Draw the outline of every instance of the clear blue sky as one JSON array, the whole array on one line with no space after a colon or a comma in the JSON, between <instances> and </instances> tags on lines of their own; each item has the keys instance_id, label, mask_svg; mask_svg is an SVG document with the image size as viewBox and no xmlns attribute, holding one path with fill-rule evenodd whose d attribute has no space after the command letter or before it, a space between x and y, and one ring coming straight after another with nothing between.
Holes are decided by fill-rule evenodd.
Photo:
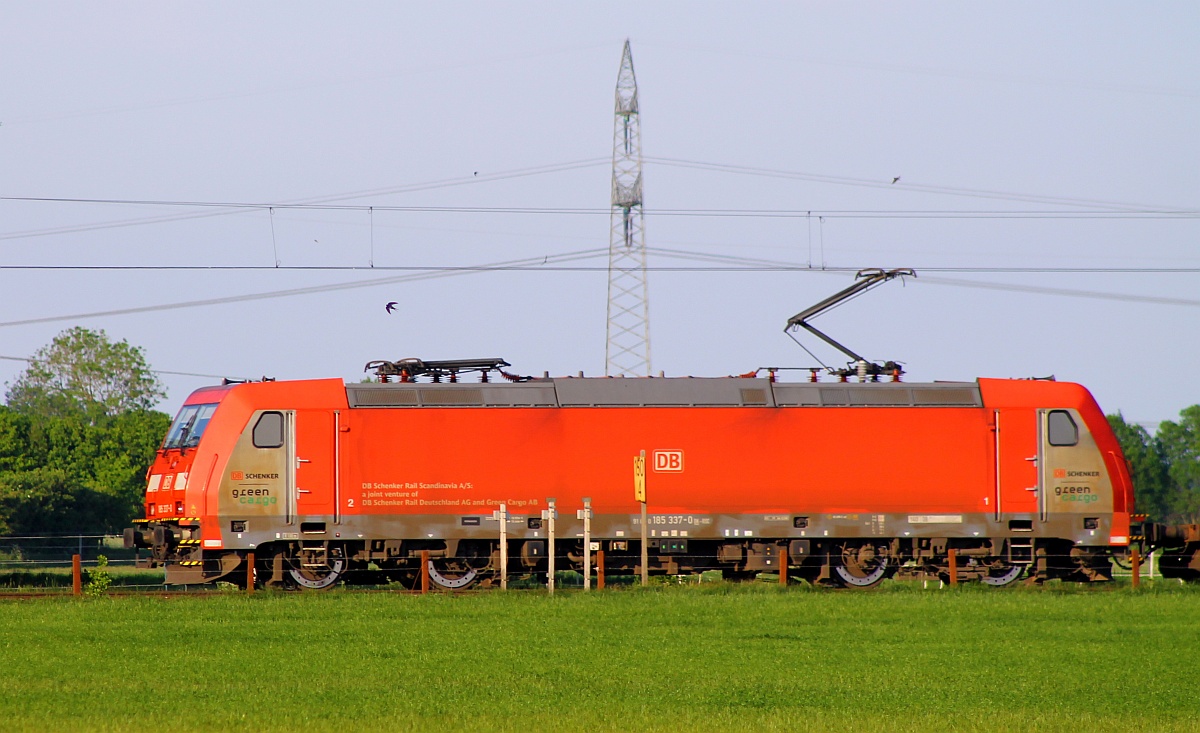
<instances>
[{"instance_id":1,"label":"clear blue sky","mask_svg":"<svg viewBox=\"0 0 1200 733\"><path fill-rule=\"evenodd\" d=\"M904 3L609 4L7 3L0 15L0 196L260 204L332 199L351 206L451 208L447 211L265 210L0 200L0 265L12 265L384 266L464 266L607 248L613 93L623 40L631 39L641 98L648 247L832 267L916 267L917 281L889 284L817 323L869 358L903 360L913 380L1049 375L1086 384L1105 410L1153 424L1200 400L1191 369L1200 359L1200 276L1195 272L980 272L977 268L1200 268L1200 7L1194 3L1012 3L1008 4ZM480 273L215 305L11 325L26 321L407 275L405 271L255 270L0 270L0 356L27 356L72 324L101 329L143 347L155 369L216 375L357 378L371 359L505 357L522 373L604 372L606 275L599 257L574 263L597 270ZM781 333L787 317L850 282L846 272L650 272L653 370L710 377L771 365L810 366L814 361ZM208 378L165 375L168 413ZM22 362L0 359L0 382L15 379ZM700 264L651 253L651 267ZM937 279L1002 284L998 290L939 283ZM1062 290L1134 297L1130 300L1069 295ZM511 172L542 167L567 169L515 177ZM497 207L536 208L541 212L469 211ZM720 216L681 215L680 210L724 211ZM808 217L747 212L814 212Z\"/></svg>"}]
</instances>

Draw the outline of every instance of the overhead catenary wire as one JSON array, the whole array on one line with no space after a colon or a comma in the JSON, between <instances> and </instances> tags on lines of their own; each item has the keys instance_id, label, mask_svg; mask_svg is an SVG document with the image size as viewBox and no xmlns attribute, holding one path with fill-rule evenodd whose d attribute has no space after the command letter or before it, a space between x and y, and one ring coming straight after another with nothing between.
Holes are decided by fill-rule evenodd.
<instances>
[{"instance_id":1,"label":"overhead catenary wire","mask_svg":"<svg viewBox=\"0 0 1200 733\"><path fill-rule=\"evenodd\" d=\"M94 318L190 308L287 297L396 284L405 282L496 270L509 266L530 265L539 262L545 263L570 261L598 257L607 255L607 247L553 255L512 260L469 268L438 269L372 279L269 291L213 298L55 316L51 316L0 322L0 328Z\"/></svg>"},{"instance_id":2,"label":"overhead catenary wire","mask_svg":"<svg viewBox=\"0 0 1200 733\"><path fill-rule=\"evenodd\" d=\"M466 274L489 272L608 272L604 266L579 266L558 264L607 255L607 248L602 248L473 266L406 268L407 274L373 279L277 290L198 300L0 322L0 328L226 304L297 296L385 285ZM792 263L661 248L647 248L647 253L663 257L720 263L718 267L687 266L672 268L650 268L659 271L694 272L802 272L832 274L854 272L862 268L834 267L820 269ZM1200 300L1038 286L922 276L919 283L1092 299L1200 308ZM1022 270L1018 272L1098 272L1094 269L1064 270L1045 268L1039 270ZM998 269L962 269L953 272L1004 272ZM393 268L366 268L360 266L341 269L379 271ZM1196 271L1175 269L1165 271L1173 273ZM929 271L951 272L946 269L924 268ZM277 269L260 267L238 269Z\"/></svg>"},{"instance_id":3,"label":"overhead catenary wire","mask_svg":"<svg viewBox=\"0 0 1200 733\"><path fill-rule=\"evenodd\" d=\"M1103 291L1080 290L1063 288L938 277L922 276L913 280L918 283L1024 293L1124 302L1191 307L1200 307L1200 300L1160 296L1151 296ZM649 252L664 257L694 258L733 263L738 262L753 263L761 266L788 264L773 261L659 248L652 248ZM805 268L795 268L814 272L829 273L848 272L848 268L825 269ZM922 268L911 268L920 272Z\"/></svg>"}]
</instances>

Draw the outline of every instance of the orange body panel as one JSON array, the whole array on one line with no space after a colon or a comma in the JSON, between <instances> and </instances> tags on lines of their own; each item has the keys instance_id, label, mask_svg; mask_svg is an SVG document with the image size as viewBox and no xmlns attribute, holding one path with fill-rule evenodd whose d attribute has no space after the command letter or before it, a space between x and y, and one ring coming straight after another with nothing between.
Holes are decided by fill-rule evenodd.
<instances>
[{"instance_id":1,"label":"orange body panel","mask_svg":"<svg viewBox=\"0 0 1200 733\"><path fill-rule=\"evenodd\" d=\"M1133 490L1119 446L1100 409L1084 387L1068 383L980 379L983 407L495 407L349 408L344 383L334 380L244 384L196 391L185 404L220 403L197 449L161 451L150 473L159 476L157 490L147 492L147 519L201 517L203 537L221 537L216 491L234 445L258 410L282 410L294 415L296 515L490 515L501 501L517 512L544 508L546 498L557 498L561 507L576 507L589 496L597 513L635 514L632 458L645 449L648 457L648 498L654 512L677 514L982 514L1005 513L1036 513L1037 470L1039 409L1073 409L1081 416L1102 455L1112 481L1113 533L1127 532ZM186 473L184 489L173 485Z\"/></svg>"},{"instance_id":2,"label":"orange body panel","mask_svg":"<svg viewBox=\"0 0 1200 733\"><path fill-rule=\"evenodd\" d=\"M762 512L860 513L906 511L925 513L986 511L990 481L988 432L981 411L972 409L913 410L859 409L685 408L631 408L354 410L350 416L349 432L344 434L344 495L369 513L490 513L502 500L514 508L537 505L552 497L571 507L590 496L597 512L637 512L632 480L632 456L648 451L648 499L657 513ZM658 470L653 459L657 451L677 452L681 470Z\"/></svg>"}]
</instances>

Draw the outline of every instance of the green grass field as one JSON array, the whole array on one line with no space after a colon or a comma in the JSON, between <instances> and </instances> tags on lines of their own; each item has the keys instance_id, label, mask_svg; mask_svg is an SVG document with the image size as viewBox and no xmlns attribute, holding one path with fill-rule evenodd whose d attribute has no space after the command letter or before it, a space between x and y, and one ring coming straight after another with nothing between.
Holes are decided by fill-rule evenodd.
<instances>
[{"instance_id":1,"label":"green grass field","mask_svg":"<svg viewBox=\"0 0 1200 733\"><path fill-rule=\"evenodd\" d=\"M640 731L644 730L863 731L1017 730L1060 731L1200 731L1195 661L1200 653L1200 589L1161 582L1145 588L931 589L897 584L872 592L830 592L797 587L785 591L766 584L663 587L547 596L539 591L419 596L379 593L213 595L206 597L0 600L0 730L385 730Z\"/></svg>"}]
</instances>

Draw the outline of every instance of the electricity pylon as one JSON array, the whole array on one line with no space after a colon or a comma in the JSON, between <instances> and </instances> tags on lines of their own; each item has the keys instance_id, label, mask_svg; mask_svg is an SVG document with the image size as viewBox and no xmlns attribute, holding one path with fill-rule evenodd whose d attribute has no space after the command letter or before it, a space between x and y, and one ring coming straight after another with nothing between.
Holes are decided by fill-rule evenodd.
<instances>
[{"instance_id":1,"label":"electricity pylon","mask_svg":"<svg viewBox=\"0 0 1200 733\"><path fill-rule=\"evenodd\" d=\"M624 46L616 88L614 141L610 225L609 275L607 321L606 375L649 375L651 370L645 247L643 221L642 165L637 86L628 38Z\"/></svg>"}]
</instances>

